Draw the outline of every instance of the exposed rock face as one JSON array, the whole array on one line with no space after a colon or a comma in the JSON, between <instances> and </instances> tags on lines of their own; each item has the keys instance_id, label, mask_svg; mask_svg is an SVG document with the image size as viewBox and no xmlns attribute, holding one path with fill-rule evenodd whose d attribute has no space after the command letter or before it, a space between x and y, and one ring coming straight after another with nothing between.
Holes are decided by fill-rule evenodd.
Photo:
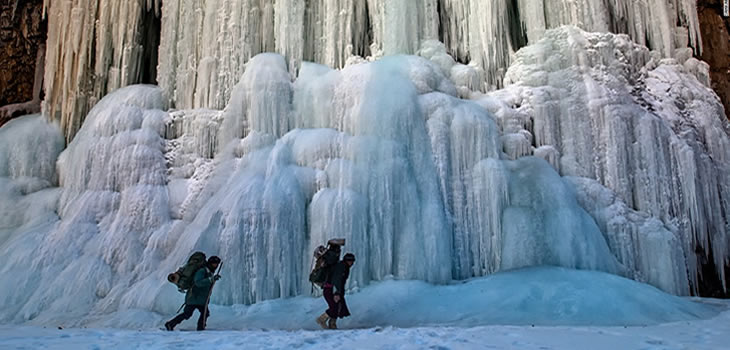
<instances>
[{"instance_id":1,"label":"exposed rock face","mask_svg":"<svg viewBox=\"0 0 730 350\"><path fill-rule=\"evenodd\" d=\"M723 17L723 0L698 0L697 4L703 44L702 56L698 57L709 64L712 83L712 87L720 98L725 108L726 115L730 120L730 17ZM711 251L706 259L701 260L701 276L698 287L700 296L724 298L730 297L730 290L725 290L716 272L717 270L712 258ZM726 265L724 269L726 275L730 274L730 266ZM704 251L697 251L698 255L706 254Z\"/></svg>"},{"instance_id":2,"label":"exposed rock face","mask_svg":"<svg viewBox=\"0 0 730 350\"><path fill-rule=\"evenodd\" d=\"M720 97L725 107L726 114L730 120L730 17L723 17L723 0L698 0L698 11L701 28L703 43L703 49L701 59L709 63L711 70L712 87Z\"/></svg>"},{"instance_id":3,"label":"exposed rock face","mask_svg":"<svg viewBox=\"0 0 730 350\"><path fill-rule=\"evenodd\" d=\"M34 112L38 111L41 96L34 96L34 88L37 62L43 67L43 59L37 60L39 50L43 50L46 38L47 26L42 14L43 0L7 0L0 2L0 106L23 103L12 108L0 109L0 126L11 118L29 111ZM34 100L35 103L25 103Z\"/></svg>"}]
</instances>

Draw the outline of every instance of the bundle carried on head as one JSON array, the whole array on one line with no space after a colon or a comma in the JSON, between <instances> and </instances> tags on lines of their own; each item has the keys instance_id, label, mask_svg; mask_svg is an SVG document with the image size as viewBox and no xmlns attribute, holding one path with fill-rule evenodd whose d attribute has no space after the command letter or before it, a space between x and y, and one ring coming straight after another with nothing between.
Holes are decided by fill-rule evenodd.
<instances>
[{"instance_id":1,"label":"bundle carried on head","mask_svg":"<svg viewBox=\"0 0 730 350\"><path fill-rule=\"evenodd\" d=\"M309 277L310 282L321 287L326 281L329 268L338 262L339 260L341 249L340 247L345 245L345 238L334 238L329 240L328 240L326 249L322 244L315 249L313 255L315 263Z\"/></svg>"},{"instance_id":2,"label":"bundle carried on head","mask_svg":"<svg viewBox=\"0 0 730 350\"><path fill-rule=\"evenodd\" d=\"M335 238L328 240L327 244L331 246L335 245L338 246L344 246L345 244L345 239L343 238Z\"/></svg>"}]
</instances>

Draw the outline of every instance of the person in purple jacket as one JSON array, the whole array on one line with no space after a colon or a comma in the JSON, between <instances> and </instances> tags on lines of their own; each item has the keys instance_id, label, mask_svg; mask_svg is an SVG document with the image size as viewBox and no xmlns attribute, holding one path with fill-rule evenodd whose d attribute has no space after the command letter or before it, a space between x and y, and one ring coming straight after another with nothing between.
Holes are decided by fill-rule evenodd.
<instances>
[{"instance_id":1,"label":"person in purple jacket","mask_svg":"<svg viewBox=\"0 0 730 350\"><path fill-rule=\"evenodd\" d=\"M345 300L345 286L350 273L350 269L355 262L355 256L351 253L346 253L342 260L331 268L327 281L323 286L323 295L328 305L328 309L316 321L322 328L337 329L336 320L343 317L351 316Z\"/></svg>"}]
</instances>

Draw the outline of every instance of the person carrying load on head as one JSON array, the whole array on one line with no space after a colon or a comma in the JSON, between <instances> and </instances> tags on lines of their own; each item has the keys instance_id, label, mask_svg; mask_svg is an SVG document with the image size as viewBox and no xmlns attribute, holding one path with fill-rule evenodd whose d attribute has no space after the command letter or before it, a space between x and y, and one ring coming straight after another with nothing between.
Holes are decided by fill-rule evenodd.
<instances>
[{"instance_id":1,"label":"person carrying load on head","mask_svg":"<svg viewBox=\"0 0 730 350\"><path fill-rule=\"evenodd\" d=\"M351 252L344 255L343 259L331 268L329 283L323 288L323 295L328 305L328 308L323 315L327 317L320 316L317 320L321 327L325 328L324 324L327 320L327 328L332 329L337 329L336 322L338 318L343 318L351 315L345 300L345 286L350 273L350 269L355 262L355 256Z\"/></svg>"},{"instance_id":2,"label":"person carrying load on head","mask_svg":"<svg viewBox=\"0 0 730 350\"><path fill-rule=\"evenodd\" d=\"M345 239L336 239L330 239L327 243L327 247L320 245L314 251L314 261L313 268L310 274L309 279L312 284L312 288L316 285L322 289L331 288L330 279L330 275L332 268L340 261L341 246L345 245ZM327 322L328 318L324 312L323 314L316 319L317 323L324 328L327 328Z\"/></svg>"},{"instance_id":3,"label":"person carrying load on head","mask_svg":"<svg viewBox=\"0 0 730 350\"><path fill-rule=\"evenodd\" d=\"M323 328L336 329L336 319L342 317L350 316L349 310L344 302L344 289L345 283L349 274L349 268L354 262L354 255L347 254L349 262L339 261L339 257L341 252L341 246L345 245L345 239L332 239L328 241L328 247L320 246L316 248L314 253L315 263L314 267L310 275L310 282L317 285L323 289L323 295L328 305L328 310L316 318L316 322Z\"/></svg>"}]
</instances>

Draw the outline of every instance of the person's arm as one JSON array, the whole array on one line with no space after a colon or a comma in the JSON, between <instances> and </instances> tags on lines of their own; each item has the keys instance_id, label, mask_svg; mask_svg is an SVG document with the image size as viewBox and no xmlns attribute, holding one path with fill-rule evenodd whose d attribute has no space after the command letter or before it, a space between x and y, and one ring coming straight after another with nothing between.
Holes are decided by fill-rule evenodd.
<instances>
[{"instance_id":1,"label":"person's arm","mask_svg":"<svg viewBox=\"0 0 730 350\"><path fill-rule=\"evenodd\" d=\"M198 287L208 287L212 284L212 280L211 278L206 276L206 268L201 268L195 273L194 280L194 285Z\"/></svg>"},{"instance_id":2,"label":"person's arm","mask_svg":"<svg viewBox=\"0 0 730 350\"><path fill-rule=\"evenodd\" d=\"M345 285L346 281L345 272L345 267L344 263L340 263L335 265L333 270L333 274L332 283L334 286L334 295L344 295L345 291Z\"/></svg>"}]
</instances>

